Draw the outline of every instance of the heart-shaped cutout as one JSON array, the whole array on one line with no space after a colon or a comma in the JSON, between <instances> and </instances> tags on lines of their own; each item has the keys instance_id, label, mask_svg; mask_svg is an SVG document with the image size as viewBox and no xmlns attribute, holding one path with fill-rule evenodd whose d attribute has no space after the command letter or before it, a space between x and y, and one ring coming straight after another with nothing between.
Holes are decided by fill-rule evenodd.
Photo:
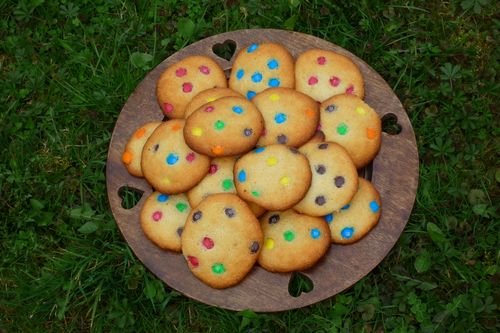
<instances>
[{"instance_id":1,"label":"heart-shaped cutout","mask_svg":"<svg viewBox=\"0 0 500 333\"><path fill-rule=\"evenodd\" d=\"M288 291L291 296L295 297L299 297L302 293L303 292L307 293L312 291L314 289L314 285L311 279L305 275L299 272L295 272L291 275L288 286Z\"/></svg>"},{"instance_id":2,"label":"heart-shaped cutout","mask_svg":"<svg viewBox=\"0 0 500 333\"><path fill-rule=\"evenodd\" d=\"M398 119L396 115L392 113L388 113L383 116L381 120L382 122L382 131L390 135L396 135L400 133L401 133L402 129L401 125L398 123Z\"/></svg>"},{"instance_id":3,"label":"heart-shaped cutout","mask_svg":"<svg viewBox=\"0 0 500 333\"><path fill-rule=\"evenodd\" d=\"M235 53L236 47L236 42L232 40L226 40L222 43L218 43L212 46L212 50L215 55L228 61L231 61L232 58Z\"/></svg>"},{"instance_id":4,"label":"heart-shaped cutout","mask_svg":"<svg viewBox=\"0 0 500 333\"><path fill-rule=\"evenodd\" d=\"M119 197L122 199L121 204L122 208L126 209L130 209L134 207L135 207L142 197L142 196L144 192L135 188L130 187L126 186L121 186L118 192Z\"/></svg>"}]
</instances>

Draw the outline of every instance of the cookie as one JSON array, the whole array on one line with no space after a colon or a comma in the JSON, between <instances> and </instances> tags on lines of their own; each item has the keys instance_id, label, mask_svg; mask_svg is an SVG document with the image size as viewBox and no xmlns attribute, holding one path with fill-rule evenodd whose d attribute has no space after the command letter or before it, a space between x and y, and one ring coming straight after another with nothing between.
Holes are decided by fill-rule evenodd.
<instances>
[{"instance_id":1,"label":"cookie","mask_svg":"<svg viewBox=\"0 0 500 333\"><path fill-rule=\"evenodd\" d=\"M184 130L184 134L187 145L196 151L202 154L214 157L232 156L244 153L252 149L255 145L260 136L263 129L263 119L261 114L257 108L250 102L243 98L237 97L224 97L204 105L192 113L186 120L186 124Z\"/></svg>"},{"instance_id":2,"label":"cookie","mask_svg":"<svg viewBox=\"0 0 500 333\"><path fill-rule=\"evenodd\" d=\"M220 193L236 193L236 191L233 179L233 171L236 157L223 157L221 158L214 158L211 162L209 172L202 181L195 186L195 187L188 191L187 196L191 205L196 206L204 199L210 195ZM265 212L265 209L253 203L247 203L252 211L257 217L261 215Z\"/></svg>"},{"instance_id":3,"label":"cookie","mask_svg":"<svg viewBox=\"0 0 500 333\"><path fill-rule=\"evenodd\" d=\"M157 82L156 92L158 101L162 109L164 114L170 118L183 118L187 104L198 94L204 90L216 87L227 87L227 81L223 70L215 61L208 57L204 56L189 56L170 66L161 74Z\"/></svg>"},{"instance_id":4,"label":"cookie","mask_svg":"<svg viewBox=\"0 0 500 333\"><path fill-rule=\"evenodd\" d=\"M243 97L242 95L228 88L211 88L213 89L208 89L201 92L192 99L186 107L185 113L184 117L186 118L203 105L214 101L223 97Z\"/></svg>"},{"instance_id":5,"label":"cookie","mask_svg":"<svg viewBox=\"0 0 500 333\"><path fill-rule=\"evenodd\" d=\"M381 140L381 121L378 115L371 107L358 97L353 95L341 94L328 99L321 104L321 121L326 140L335 142L343 146L347 151L358 169L365 166L374 159L380 148Z\"/></svg>"},{"instance_id":6,"label":"cookie","mask_svg":"<svg viewBox=\"0 0 500 333\"><path fill-rule=\"evenodd\" d=\"M236 284L242 280L252 268L256 261L263 243L263 237L259 222L248 207L240 198L233 194L215 194L208 197L192 210L186 221L185 227L182 236L182 252L192 273L203 282L214 288L226 288Z\"/></svg>"},{"instance_id":7,"label":"cookie","mask_svg":"<svg viewBox=\"0 0 500 333\"><path fill-rule=\"evenodd\" d=\"M180 252L181 248L181 237L186 219L191 209L190 205L185 194L169 195L158 192L153 192L145 201L140 214L140 221L143 232L150 240L162 249L170 250Z\"/></svg>"},{"instance_id":8,"label":"cookie","mask_svg":"<svg viewBox=\"0 0 500 333\"><path fill-rule=\"evenodd\" d=\"M297 213L293 210L280 211L268 212L260 219L262 229L264 236L264 244L259 256L258 261L259 265L268 271L277 272L287 272L304 270L313 266L326 252L329 248L331 243L330 238L330 231L326 222L321 217L313 217Z\"/></svg>"},{"instance_id":9,"label":"cookie","mask_svg":"<svg viewBox=\"0 0 500 333\"><path fill-rule=\"evenodd\" d=\"M370 182L362 178L359 178L359 189L349 204L345 205L340 211L329 214L325 216L325 220L328 222L331 234L331 238L332 242L340 244L348 244L356 242L363 237L377 225L381 214L381 200L378 192Z\"/></svg>"},{"instance_id":10,"label":"cookie","mask_svg":"<svg viewBox=\"0 0 500 333\"><path fill-rule=\"evenodd\" d=\"M122 160L128 172L132 175L138 177L143 177L141 166L142 151L145 143L149 137L153 132L162 122L150 122L143 125L138 129L134 133L129 139L125 147L125 149L122 155Z\"/></svg>"},{"instance_id":11,"label":"cookie","mask_svg":"<svg viewBox=\"0 0 500 333\"><path fill-rule=\"evenodd\" d=\"M283 145L272 145L264 147L260 147L249 153L241 157L236 163L234 169L234 177L238 195L245 200L253 202L263 207L268 210L284 210L290 208L302 199L306 193L311 183L311 171L306 157L296 149L287 147Z\"/></svg>"},{"instance_id":12,"label":"cookie","mask_svg":"<svg viewBox=\"0 0 500 333\"><path fill-rule=\"evenodd\" d=\"M275 88L277 87L294 88L294 62L293 58L287 49L280 44L270 43L264 43L262 44L252 44L239 52L234 60L229 82L229 87L245 96L250 100L258 93L268 88Z\"/></svg>"},{"instance_id":13,"label":"cookie","mask_svg":"<svg viewBox=\"0 0 500 333\"><path fill-rule=\"evenodd\" d=\"M173 194L185 192L196 185L209 172L210 159L206 156L196 153L187 146L184 140L183 131L185 120L174 119L164 122L156 128L145 144L142 152L141 167L145 178L151 185L155 189L163 193Z\"/></svg>"},{"instance_id":14,"label":"cookie","mask_svg":"<svg viewBox=\"0 0 500 333\"><path fill-rule=\"evenodd\" d=\"M319 108L317 102L308 96L289 88L271 88L259 93L258 93L252 101L257 107L261 113L264 119L265 130L263 134L257 142L257 146L265 146L276 143L283 144L292 147L299 147L308 141L315 133L319 120Z\"/></svg>"},{"instance_id":15,"label":"cookie","mask_svg":"<svg viewBox=\"0 0 500 333\"><path fill-rule=\"evenodd\" d=\"M306 195L294 208L298 212L313 216L323 216L338 210L349 202L356 192L358 185L358 178L357 169L345 149L336 143L330 142L325 142L321 143L310 143L300 148L300 152L304 154L307 158L312 172L312 183Z\"/></svg>"},{"instance_id":16,"label":"cookie","mask_svg":"<svg viewBox=\"0 0 500 333\"><path fill-rule=\"evenodd\" d=\"M311 49L299 55L296 61L295 68L295 86L296 90L308 95L314 99L321 102L333 96L340 94L353 94L364 99L364 81L361 72L356 64L346 56L330 51L318 49Z\"/></svg>"}]
</instances>

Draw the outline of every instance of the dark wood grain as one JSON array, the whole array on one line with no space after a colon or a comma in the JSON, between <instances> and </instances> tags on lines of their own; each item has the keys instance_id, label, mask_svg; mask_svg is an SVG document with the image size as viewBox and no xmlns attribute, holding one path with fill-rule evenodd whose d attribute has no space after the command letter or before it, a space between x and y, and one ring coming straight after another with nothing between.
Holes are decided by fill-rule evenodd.
<instances>
[{"instance_id":1,"label":"dark wood grain","mask_svg":"<svg viewBox=\"0 0 500 333\"><path fill-rule=\"evenodd\" d=\"M106 172L109 203L120 230L135 254L149 269L169 286L192 298L208 304L234 310L250 309L261 312L271 312L303 307L330 297L353 285L380 263L397 241L408 220L414 202L418 181L418 155L414 133L406 113L397 97L380 75L362 60L340 47L319 38L295 32L268 29L232 31L210 37L188 46L165 60L148 74L131 95L120 113L113 132L109 148ZM170 65L189 55L201 54L211 56L227 71L231 68L231 62L216 56L212 51L212 46L227 40L236 41L236 53L251 43L277 42L286 46L294 57L306 50L313 48L332 50L350 57L360 68L365 78L365 101L375 109L381 117L390 113L395 115L402 130L398 135L383 134L381 150L369 168L361 173L370 178L380 193L383 207L380 221L373 231L360 241L348 246L332 245L327 255L313 268L303 273L314 282L314 290L293 298L288 292L288 285L291 274L270 273L256 266L246 279L237 286L222 290L213 289L203 284L190 273L182 255L160 250L144 236L139 223L139 212L146 198L153 189L143 180L129 175L121 162L121 155L128 138L139 126L148 121L161 120L163 116L155 98L155 85L160 74ZM138 204L130 210L122 208L119 190L125 185L145 192Z\"/></svg>"}]
</instances>

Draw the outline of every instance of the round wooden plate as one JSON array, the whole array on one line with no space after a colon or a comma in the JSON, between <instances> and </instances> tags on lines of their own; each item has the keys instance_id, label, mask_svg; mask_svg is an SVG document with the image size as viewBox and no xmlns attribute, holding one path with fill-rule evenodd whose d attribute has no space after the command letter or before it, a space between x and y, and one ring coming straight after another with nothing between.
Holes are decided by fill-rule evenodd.
<instances>
[{"instance_id":1,"label":"round wooden plate","mask_svg":"<svg viewBox=\"0 0 500 333\"><path fill-rule=\"evenodd\" d=\"M303 307L330 297L353 285L379 264L395 244L406 224L413 206L418 182L418 155L414 133L407 115L396 95L378 73L362 60L338 46L316 37L295 32L267 29L251 29L224 33L204 39L186 47L166 59L148 74L131 95L121 111L112 135L107 160L106 177L109 202L119 228L134 253L151 271L168 285L187 296L207 304L234 310L250 309L261 312L278 311ZM145 237L139 224L139 215L142 205L153 189L145 180L131 176L122 165L121 158L126 142L133 132L145 122L162 120L163 116L155 95L156 82L160 74L170 65L190 55L206 55L215 59L229 75L233 58L229 61L214 55L213 48L225 43L236 43L235 54L252 43L276 42L286 46L295 58L302 52L312 48L328 49L346 55L360 67L365 79L365 101L375 109L382 119L395 118L402 131L394 136L383 132L381 150L371 165L359 173L372 181L380 193L382 202L382 214L378 225L361 241L348 246L332 245L326 256L313 268L302 273L312 280L314 289L295 298L289 294L288 287L291 274L270 273L257 266L251 272L239 285L223 290L212 289L201 282L191 274L182 255L161 250ZM137 205L130 209L123 208L119 191L125 187L131 188L143 193Z\"/></svg>"}]
</instances>

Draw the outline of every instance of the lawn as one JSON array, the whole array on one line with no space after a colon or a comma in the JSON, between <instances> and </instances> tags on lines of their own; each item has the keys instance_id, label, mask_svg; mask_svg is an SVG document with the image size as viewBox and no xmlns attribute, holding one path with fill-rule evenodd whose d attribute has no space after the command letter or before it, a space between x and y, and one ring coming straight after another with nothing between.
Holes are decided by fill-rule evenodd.
<instances>
[{"instance_id":1,"label":"lawn","mask_svg":"<svg viewBox=\"0 0 500 333\"><path fill-rule=\"evenodd\" d=\"M0 134L0 261L0 332L367 332L491 332L500 330L498 312L499 292L499 212L500 152L498 102L500 87L497 75L499 55L500 3L489 0L427 1L318 1L314 0L264 1L133 1L104 0L88 1L8 0L0 2L1 129ZM114 124L125 101L145 75L164 59L190 43L218 33L244 28L270 28L289 29L314 35L340 45L363 59L382 75L402 101L415 129L420 158L420 179L416 202L406 229L392 251L376 269L351 288L327 300L302 309L271 314L227 311L202 304L174 291L153 276L134 256L117 228L108 205L104 172L108 147Z\"/></svg>"}]
</instances>

